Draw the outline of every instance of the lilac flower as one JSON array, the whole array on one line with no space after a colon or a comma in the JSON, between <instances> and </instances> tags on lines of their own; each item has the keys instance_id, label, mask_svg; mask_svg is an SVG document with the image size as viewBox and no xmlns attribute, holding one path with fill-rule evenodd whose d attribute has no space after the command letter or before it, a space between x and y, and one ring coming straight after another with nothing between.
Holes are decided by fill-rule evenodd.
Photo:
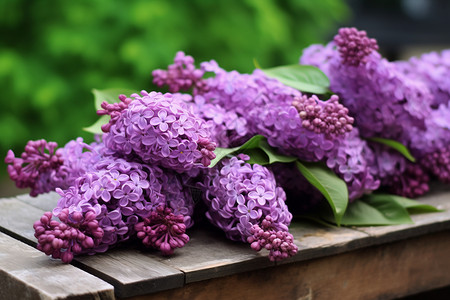
<instances>
[{"instance_id":1,"label":"lilac flower","mask_svg":"<svg viewBox=\"0 0 450 300\"><path fill-rule=\"evenodd\" d=\"M275 196L274 192L270 191L266 191L264 186L260 185L259 185L254 188L256 189L249 192L248 197L255 200L258 204L262 206L266 204L266 202L267 202L273 199Z\"/></svg>"},{"instance_id":2,"label":"lilac flower","mask_svg":"<svg viewBox=\"0 0 450 300\"><path fill-rule=\"evenodd\" d=\"M353 29L349 29L339 33L335 40L326 47L314 47L313 51L306 50L301 59L301 63L312 63L322 69L329 76L331 84L330 88L340 96L344 105L349 108L351 115L355 117L355 123L363 137L379 137L397 140L406 146L418 160L420 166L408 167L409 176L407 180L415 180L420 187L417 191L426 191L426 177L419 174L419 170L426 170L445 182L446 173L450 172L450 166L445 159L438 163L439 152L448 145L450 141L448 110L446 96L442 97L445 92L436 92L446 79L438 79L440 75L445 74L445 65L440 69L431 67L439 61L444 63L447 53L440 57L433 53L425 58L423 62L413 59L409 63L401 62L392 63L381 57L373 43L365 37L365 33L358 33ZM349 53L349 48L356 49L359 54ZM394 177L398 174L388 174L388 178ZM431 167L431 165L440 165L439 169ZM351 35L357 35L361 38L351 38ZM351 61L359 61L357 65ZM434 157L434 163L429 159ZM319 55L321 48L323 53Z\"/></svg>"},{"instance_id":3,"label":"lilac flower","mask_svg":"<svg viewBox=\"0 0 450 300\"><path fill-rule=\"evenodd\" d=\"M369 39L365 31L359 31L355 28L340 28L338 34L334 38L334 43L338 46L339 52L342 58L343 64L347 64L353 66L357 66L361 64L367 62L367 56L378 49L377 41L374 39Z\"/></svg>"},{"instance_id":4,"label":"lilac flower","mask_svg":"<svg viewBox=\"0 0 450 300\"><path fill-rule=\"evenodd\" d=\"M429 172L435 176L442 182L446 183L450 183L450 146L441 149L434 152L428 154L422 157L421 163Z\"/></svg>"},{"instance_id":5,"label":"lilac flower","mask_svg":"<svg viewBox=\"0 0 450 300\"><path fill-rule=\"evenodd\" d=\"M306 128L317 133L324 133L329 135L334 134L344 134L351 131L352 129L353 118L348 116L348 109L341 104L338 103L339 97L333 94L327 102L320 101L315 95L309 98L304 95L301 97L295 97L292 104L297 110L302 121L302 127ZM291 125L290 127L295 127L295 125Z\"/></svg>"},{"instance_id":6,"label":"lilac flower","mask_svg":"<svg viewBox=\"0 0 450 300\"><path fill-rule=\"evenodd\" d=\"M211 141L208 129L204 121L190 112L186 104L191 96L178 94L163 94L154 92L148 93L143 90L142 95L133 94L134 100L129 102L119 115L115 115L108 132L104 133L104 140L106 147L112 151L124 156L131 160L139 159L146 163L158 165L183 172L202 165L207 166L214 157L215 144ZM137 127L132 118L138 118L139 122Z\"/></svg>"},{"instance_id":7,"label":"lilac flower","mask_svg":"<svg viewBox=\"0 0 450 300\"><path fill-rule=\"evenodd\" d=\"M204 176L204 181L200 184L200 188L204 191L204 200L208 208L206 215L210 222L223 230L229 239L247 242L248 238L252 235L252 228L257 225L260 225L266 217L271 217L271 228L278 231L287 232L292 216L285 203L286 196L282 188L277 187L274 176L267 168L256 164L250 165L244 162L250 158L244 154L230 159L225 159L220 162L219 165L209 170Z\"/></svg>"},{"instance_id":8,"label":"lilac flower","mask_svg":"<svg viewBox=\"0 0 450 300\"><path fill-rule=\"evenodd\" d=\"M380 181L380 187L385 189L395 194L406 197L414 198L422 195L429 191L429 186L428 184L429 180L427 173L421 164L416 164L409 161L401 154L396 151L378 143L372 142L368 144L375 154L375 162L371 170L371 174Z\"/></svg>"},{"instance_id":9,"label":"lilac flower","mask_svg":"<svg viewBox=\"0 0 450 300\"><path fill-rule=\"evenodd\" d=\"M186 56L183 52L179 51L177 53L173 64L169 66L167 71L163 70L154 70L152 74L154 78L153 83L160 87L168 85L170 92L175 93L179 91L186 91L199 82L202 77L204 73L203 71L195 68L194 63L194 59L190 56Z\"/></svg>"},{"instance_id":10,"label":"lilac flower","mask_svg":"<svg viewBox=\"0 0 450 300\"><path fill-rule=\"evenodd\" d=\"M103 237L104 233L97 220L95 212L91 211L69 215L68 209L64 209L59 215L60 222L52 219L52 212L46 212L39 220L34 223L35 235L38 241L37 249L43 251L46 255L50 255L54 258L59 258L66 263L70 263L75 255L85 252L99 245Z\"/></svg>"},{"instance_id":11,"label":"lilac flower","mask_svg":"<svg viewBox=\"0 0 450 300\"><path fill-rule=\"evenodd\" d=\"M321 101L315 96L308 98L295 89L287 86L275 79L268 78L261 70L256 70L251 74L241 74L236 71L228 72L219 67L215 61L201 63L200 70L215 73L214 77L204 79L193 88L194 102L189 103L195 113L207 121L207 125L213 134L212 139L222 147L230 147L241 144L258 133L267 137L270 145L278 148L285 153L310 161L321 160L327 152L333 151L339 145L339 137L352 129L353 118L348 116L348 110L338 102L338 96L333 96L329 101Z\"/></svg>"},{"instance_id":12,"label":"lilac flower","mask_svg":"<svg viewBox=\"0 0 450 300\"><path fill-rule=\"evenodd\" d=\"M146 246L155 248L160 250L163 255L169 255L173 254L174 249L183 247L189 240L189 236L185 234L186 226L184 223L184 219L183 215L175 215L170 208L160 206L156 208L156 210L151 212L150 216L143 221L136 224L135 229L137 232L137 237L142 240L143 244Z\"/></svg>"},{"instance_id":13,"label":"lilac flower","mask_svg":"<svg viewBox=\"0 0 450 300\"><path fill-rule=\"evenodd\" d=\"M355 128L354 130L346 135L341 144L337 149L337 151L333 156L329 156L326 161L328 166L334 170L338 176L342 178L347 184L349 195L349 201L353 201L359 198L365 194L368 194L379 188L380 181L373 176L372 169L375 162L375 157L373 152L365 141L360 138L359 131Z\"/></svg>"},{"instance_id":14,"label":"lilac flower","mask_svg":"<svg viewBox=\"0 0 450 300\"><path fill-rule=\"evenodd\" d=\"M294 238L288 231L278 230L273 225L273 220L271 216L266 216L264 220L259 224L254 224L250 230L252 235L247 238L247 242L251 244L251 248L259 252L262 248L269 250L269 259L272 261L279 261L295 255L298 251L298 247L294 243Z\"/></svg>"},{"instance_id":15,"label":"lilac flower","mask_svg":"<svg viewBox=\"0 0 450 300\"><path fill-rule=\"evenodd\" d=\"M424 128L426 120L430 113L430 105L433 100L433 96L427 86L421 82L405 76L395 64L389 62L381 57L373 40L367 38L365 32L359 32L353 28L340 30L334 41L325 47L314 47L313 51L306 50L300 60L304 64L313 64L323 70L329 78L331 90L339 95L342 102L349 110L351 115L355 118L355 123L363 137L382 137L396 140L407 144L410 139L410 127ZM324 52L321 56L317 54L321 48Z\"/></svg>"},{"instance_id":16,"label":"lilac flower","mask_svg":"<svg viewBox=\"0 0 450 300\"><path fill-rule=\"evenodd\" d=\"M432 103L432 107L435 108L441 105L445 105L449 103L450 99L450 50L444 50L440 52L435 52L425 53L418 57L413 57L406 61L398 61L393 63L399 68L399 70L408 77L419 80L425 83L432 92L434 98Z\"/></svg>"},{"instance_id":17,"label":"lilac flower","mask_svg":"<svg viewBox=\"0 0 450 300\"><path fill-rule=\"evenodd\" d=\"M35 197L39 194L49 192L55 188L55 183L62 181L64 174L59 171L64 162L62 157L61 150L57 150L57 144L54 142L48 142L44 140L39 140L37 141L29 141L26 146L25 149L20 158L16 158L13 151L9 150L5 159L5 161L8 165L7 169L10 177L16 184L17 188L31 188L30 195Z\"/></svg>"},{"instance_id":18,"label":"lilac flower","mask_svg":"<svg viewBox=\"0 0 450 300\"><path fill-rule=\"evenodd\" d=\"M21 158L15 158L12 150L8 151L5 161L8 165L8 172L12 180L16 182L17 187L22 188L31 188L30 195L34 196L61 188L65 189L70 187L73 182L84 173L103 156L104 149L103 144L96 142L89 145L83 142L83 138L78 138L69 142L62 148L57 148L56 142L48 142L44 140L32 141L28 142L24 152L21 154Z\"/></svg>"}]
</instances>

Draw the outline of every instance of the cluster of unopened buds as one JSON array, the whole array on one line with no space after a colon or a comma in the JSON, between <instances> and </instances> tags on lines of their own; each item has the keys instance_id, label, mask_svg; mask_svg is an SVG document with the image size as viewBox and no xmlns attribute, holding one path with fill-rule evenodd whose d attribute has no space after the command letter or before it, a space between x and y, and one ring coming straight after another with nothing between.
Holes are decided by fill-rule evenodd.
<instances>
[{"instance_id":1,"label":"cluster of unopened buds","mask_svg":"<svg viewBox=\"0 0 450 300\"><path fill-rule=\"evenodd\" d=\"M189 240L189 237L186 233L186 226L184 223L184 215L175 215L170 208L166 207L160 206L156 208L156 210L151 212L150 216L135 225L135 229L137 232L137 237L142 240L143 244L148 247L159 249L163 255L173 255L174 249L183 247Z\"/></svg>"},{"instance_id":2,"label":"cluster of unopened buds","mask_svg":"<svg viewBox=\"0 0 450 300\"><path fill-rule=\"evenodd\" d=\"M93 211L89 211L84 214L77 212L70 215L68 209L64 209L59 215L60 222L52 219L52 212L46 212L39 220L34 223L35 235L38 241L38 249L42 251L47 255L50 255L54 258L58 258L67 263L72 261L74 255L82 253L85 250L91 249L99 244L103 236L103 230L99 225L96 219L96 215Z\"/></svg>"},{"instance_id":3,"label":"cluster of unopened buds","mask_svg":"<svg viewBox=\"0 0 450 300\"><path fill-rule=\"evenodd\" d=\"M247 241L251 244L251 248L259 252L261 249L265 249L269 251L269 259L272 261L279 261L295 255L298 251L298 247L294 243L294 239L292 235L288 232L284 230L277 230L273 225L272 219L270 216L266 216L266 218L262 221L260 225L256 224L252 226L250 230L252 235L247 238Z\"/></svg>"}]
</instances>

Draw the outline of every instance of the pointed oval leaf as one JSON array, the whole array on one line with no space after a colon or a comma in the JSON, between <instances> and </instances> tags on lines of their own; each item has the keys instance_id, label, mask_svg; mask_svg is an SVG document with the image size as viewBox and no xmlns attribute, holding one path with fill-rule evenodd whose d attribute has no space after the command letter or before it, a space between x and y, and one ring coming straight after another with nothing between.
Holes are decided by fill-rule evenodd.
<instances>
[{"instance_id":1,"label":"pointed oval leaf","mask_svg":"<svg viewBox=\"0 0 450 300\"><path fill-rule=\"evenodd\" d=\"M399 152L412 162L416 162L416 160L411 154L407 148L406 146L405 146L401 143L394 140L376 137L372 137L367 140L383 144L398 151Z\"/></svg>"},{"instance_id":2,"label":"pointed oval leaf","mask_svg":"<svg viewBox=\"0 0 450 300\"><path fill-rule=\"evenodd\" d=\"M380 194L376 193L371 195L372 200L373 199L386 199L386 201L393 201L397 203L406 209L410 214L417 213L418 213L442 212L440 211L443 211L431 205L422 203L415 200L400 196L396 195L386 194Z\"/></svg>"},{"instance_id":3,"label":"pointed oval leaf","mask_svg":"<svg viewBox=\"0 0 450 300\"><path fill-rule=\"evenodd\" d=\"M216 156L211 162L209 166L211 168L213 167L224 158L229 155L230 155L238 150L241 147L229 148L223 148L217 147L214 151L214 152Z\"/></svg>"},{"instance_id":4,"label":"pointed oval leaf","mask_svg":"<svg viewBox=\"0 0 450 300\"><path fill-rule=\"evenodd\" d=\"M316 94L324 94L328 92L330 83L328 77L318 68L314 66L306 65L298 65L297 64L293 65L282 66L271 68L265 69L261 69L267 76L278 80L282 83L288 86L292 87L301 91Z\"/></svg>"},{"instance_id":5,"label":"pointed oval leaf","mask_svg":"<svg viewBox=\"0 0 450 300\"><path fill-rule=\"evenodd\" d=\"M214 151L216 158L212 160L209 166L210 167L214 167L219 161L225 157L234 153L245 153L245 150L254 149L259 148L259 144L262 139L264 139L264 137L260 135L255 135L245 143L242 145L237 147L231 148L216 148ZM264 161L268 160L269 159L265 159Z\"/></svg>"},{"instance_id":6,"label":"pointed oval leaf","mask_svg":"<svg viewBox=\"0 0 450 300\"><path fill-rule=\"evenodd\" d=\"M103 115L93 124L91 126L83 128L83 130L94 134L103 134L103 131L101 130L101 126L109 122L109 119L110 117L106 115Z\"/></svg>"},{"instance_id":7,"label":"pointed oval leaf","mask_svg":"<svg viewBox=\"0 0 450 300\"><path fill-rule=\"evenodd\" d=\"M373 201L367 198L363 199L360 199L350 204L341 221L341 225L352 226L377 226L390 225L409 224L413 223L407 210L395 201L383 200L380 199ZM329 221L333 221L330 215L329 217L324 217Z\"/></svg>"},{"instance_id":8,"label":"pointed oval leaf","mask_svg":"<svg viewBox=\"0 0 450 300\"><path fill-rule=\"evenodd\" d=\"M296 165L299 170L306 179L321 192L328 202L332 210L335 223L339 226L341 224L341 220L347 208L348 202L348 190L344 181L340 178L331 170L322 164L318 163L309 163L296 161Z\"/></svg>"},{"instance_id":9,"label":"pointed oval leaf","mask_svg":"<svg viewBox=\"0 0 450 300\"><path fill-rule=\"evenodd\" d=\"M276 152L276 150L268 144L267 139L266 140L265 138L260 140L259 145L260 149L264 151L268 157L269 161L268 163L271 164L279 162L280 163L289 163L293 162L297 160L295 157L282 155Z\"/></svg>"}]
</instances>

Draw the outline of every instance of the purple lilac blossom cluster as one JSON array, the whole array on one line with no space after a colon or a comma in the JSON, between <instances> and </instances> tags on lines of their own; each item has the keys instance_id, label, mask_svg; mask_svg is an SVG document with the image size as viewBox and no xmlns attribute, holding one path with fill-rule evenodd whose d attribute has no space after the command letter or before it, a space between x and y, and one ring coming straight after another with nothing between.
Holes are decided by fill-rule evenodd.
<instances>
[{"instance_id":1,"label":"purple lilac blossom cluster","mask_svg":"<svg viewBox=\"0 0 450 300\"><path fill-rule=\"evenodd\" d=\"M52 219L52 212L46 212L39 220L34 223L35 235L38 241L37 249L54 258L60 258L63 262L67 263L71 262L75 254L79 254L97 246L100 244L103 236L103 230L100 226L93 211L89 211L84 214L78 212L70 215L66 207L59 215L60 222Z\"/></svg>"},{"instance_id":2,"label":"purple lilac blossom cluster","mask_svg":"<svg viewBox=\"0 0 450 300\"><path fill-rule=\"evenodd\" d=\"M372 172L376 178L380 179L380 185L392 193L413 198L424 194L429 191L429 184L430 178L421 166L408 160L399 152L379 143L369 142L370 149L373 149L375 162L372 168Z\"/></svg>"},{"instance_id":3,"label":"purple lilac blossom cluster","mask_svg":"<svg viewBox=\"0 0 450 300\"><path fill-rule=\"evenodd\" d=\"M440 52L431 52L422 54L420 57L412 57L407 61L397 61L393 63L400 69L400 71L407 76L425 82L433 94L432 108L436 108L440 105L448 105L450 101L450 50L444 50Z\"/></svg>"},{"instance_id":4,"label":"purple lilac blossom cluster","mask_svg":"<svg viewBox=\"0 0 450 300\"><path fill-rule=\"evenodd\" d=\"M161 206L160 206L153 210L148 218L144 218L144 221L137 223L134 228L137 232L137 237L142 240L143 244L146 246L155 248L160 250L163 255L173 255L174 249L183 247L189 240L189 236L185 233L186 229L183 215L175 215L170 208Z\"/></svg>"},{"instance_id":5,"label":"purple lilac blossom cluster","mask_svg":"<svg viewBox=\"0 0 450 300\"><path fill-rule=\"evenodd\" d=\"M308 96L294 89L266 76L262 71L257 69L251 74L241 74L236 71L228 72L218 66L215 61L201 63L201 70L205 72L211 72L216 75L203 80L199 79L195 84L193 89L194 101L191 102L194 110L207 121L218 142L221 147L232 147L240 144L254 135L259 134L267 137L269 144L284 154L295 156L306 161L332 161L343 165L335 168L339 176L346 177L353 200L357 197L378 187L377 182L368 171L367 163L354 160L341 159L337 157L339 147L346 147L346 139L354 139L353 136L347 137L353 128L353 118L349 116L349 110L339 102L338 96L334 95L328 100L322 101L316 95ZM160 85L164 83L164 79L158 77L153 80ZM171 81L165 82L170 87ZM355 162L359 164L357 168ZM345 174L340 171L344 170Z\"/></svg>"},{"instance_id":6,"label":"purple lilac blossom cluster","mask_svg":"<svg viewBox=\"0 0 450 300\"><path fill-rule=\"evenodd\" d=\"M259 251L262 247L270 250L269 256L270 260L277 260L294 255L297 251L297 247L293 242L293 237L288 232L288 226L291 222L292 216L285 203L286 195L283 189L277 185L273 173L266 168L257 164L251 165L245 162L250 157L240 154L229 159L224 159L216 166L208 170L204 177L204 182L199 185L203 191L204 199L208 209L206 215L210 222L223 230L229 239L238 241L249 242L254 250ZM268 238L275 234L275 238Z\"/></svg>"},{"instance_id":7,"label":"purple lilac blossom cluster","mask_svg":"<svg viewBox=\"0 0 450 300\"><path fill-rule=\"evenodd\" d=\"M36 196L41 193L45 193L54 189L57 182L63 181L63 175L59 171L63 163L61 151L57 149L58 145L54 142L48 142L44 140L39 140L35 141L29 141L26 146L24 151L20 157L16 157L13 151L9 150L4 162L8 164L7 169L10 177L16 184L17 188L31 188L30 195L32 196Z\"/></svg>"},{"instance_id":8,"label":"purple lilac blossom cluster","mask_svg":"<svg viewBox=\"0 0 450 300\"><path fill-rule=\"evenodd\" d=\"M184 102L191 100L191 96L186 94L164 94L156 92L148 93L142 90L141 95L137 94L130 95L135 99L125 105L120 114L116 114L117 110L108 110L110 104L105 103L105 109L99 112L102 114L113 112L109 127L103 136L104 143L109 150L131 159L137 157L146 164L158 165L181 172L188 171L201 164L208 166L211 160L215 158L214 150L216 146L211 140L204 120L191 113Z\"/></svg>"},{"instance_id":9,"label":"purple lilac blossom cluster","mask_svg":"<svg viewBox=\"0 0 450 300\"><path fill-rule=\"evenodd\" d=\"M92 164L96 163L102 156L101 144L97 142L89 144L84 143L82 138L78 138L69 142L63 148L59 148L56 142L48 142L42 139L35 141L29 141L20 157L15 157L13 151L9 150L5 160L10 178L15 181L17 188L30 188L30 195L34 196L54 190L58 187L61 188L68 188L75 179L86 172Z\"/></svg>"},{"instance_id":10,"label":"purple lilac blossom cluster","mask_svg":"<svg viewBox=\"0 0 450 300\"><path fill-rule=\"evenodd\" d=\"M163 254L171 254L174 248L182 247L188 240L185 230L193 225L194 201L186 184L190 175L198 173L197 169L207 166L214 157L215 144L210 140L210 134L203 119L198 118L184 104L189 95L152 93L142 92L142 96L135 94L130 98L120 95L118 103L103 103L99 115L111 115L110 122L102 127L103 133L102 140L88 145L81 138L71 141L63 148L57 149L57 144L42 140L29 142L21 158L16 158L11 150L5 159L11 177L19 187L30 187L32 196L54 190L61 196L52 214L46 213L35 229L39 250L68 262L77 254L102 252L119 243L126 241L135 236L141 238L144 231L147 237L143 239L144 245L160 249ZM95 234L95 243L83 241L94 228L94 222L98 228ZM57 217L59 221L51 220L51 215ZM148 230L156 225L158 229Z\"/></svg>"},{"instance_id":11,"label":"purple lilac blossom cluster","mask_svg":"<svg viewBox=\"0 0 450 300\"><path fill-rule=\"evenodd\" d=\"M251 248L257 251L264 249L269 250L269 259L272 261L279 261L295 255L298 251L298 247L294 243L294 238L289 232L281 230L277 230L276 226L274 226L272 217L268 214L259 224L255 224L250 228L251 235L247 238L247 242L251 244Z\"/></svg>"},{"instance_id":12,"label":"purple lilac blossom cluster","mask_svg":"<svg viewBox=\"0 0 450 300\"><path fill-rule=\"evenodd\" d=\"M426 192L427 172L446 182L450 168L450 164L446 162L446 152L448 152L450 139L448 109L443 102L442 91L436 96L436 92L446 79L436 74L445 74L445 67L441 68L430 67L432 63L449 56L428 56L416 72L415 65L402 62L389 62L378 53L375 41L368 38L365 32L350 28L340 30L337 36L327 46L313 45L304 51L299 63L317 66L329 77L331 90L339 95L343 104L350 110L350 114L355 118L355 124L364 138L379 137L396 140L407 146L418 161L417 165L399 168L394 166L384 169L376 169L379 173L373 175L401 195L417 196ZM382 163L385 167L388 162L394 163L399 162L384 148L376 151L378 157L384 156L392 158ZM386 180L386 178L398 178L395 180ZM392 173L385 173L388 168ZM401 188L397 188L400 181Z\"/></svg>"}]
</instances>

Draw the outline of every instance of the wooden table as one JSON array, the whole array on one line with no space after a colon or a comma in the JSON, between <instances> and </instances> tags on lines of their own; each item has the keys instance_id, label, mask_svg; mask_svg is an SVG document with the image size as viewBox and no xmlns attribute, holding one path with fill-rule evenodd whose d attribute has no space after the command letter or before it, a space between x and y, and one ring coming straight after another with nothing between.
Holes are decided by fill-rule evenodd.
<instances>
[{"instance_id":1,"label":"wooden table","mask_svg":"<svg viewBox=\"0 0 450 300\"><path fill-rule=\"evenodd\" d=\"M290 228L300 252L290 259L276 264L269 261L266 253L255 253L248 245L228 241L220 231L210 226L194 227L188 232L192 240L183 248L176 250L174 255L167 258L141 247L120 247L103 254L76 257L70 265L48 257L34 248L36 241L32 225L46 211L52 210L58 198L58 194L50 193L33 199L25 195L0 200L0 299L223 299L392 299L450 285L450 186L436 186L430 194L419 201L437 206L446 211L412 216L415 224L378 227L339 228L322 226L305 221L293 223Z\"/></svg>"}]
</instances>

